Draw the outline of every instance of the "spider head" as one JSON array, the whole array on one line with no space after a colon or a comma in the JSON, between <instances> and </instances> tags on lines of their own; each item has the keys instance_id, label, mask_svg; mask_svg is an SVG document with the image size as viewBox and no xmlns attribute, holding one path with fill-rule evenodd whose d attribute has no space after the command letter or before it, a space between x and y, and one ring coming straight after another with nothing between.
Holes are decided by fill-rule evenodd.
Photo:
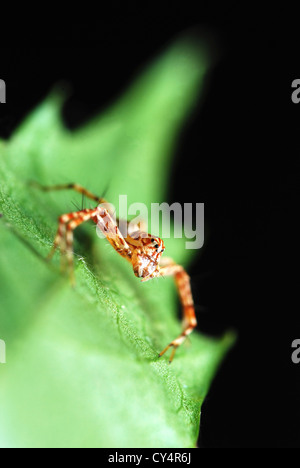
<instances>
[{"instance_id":1,"label":"spider head","mask_svg":"<svg viewBox=\"0 0 300 468\"><path fill-rule=\"evenodd\" d=\"M145 278L151 275L158 267L161 256L165 249L164 242L160 238L149 235L146 237L139 238L139 245L135 249L133 253L132 260L133 268L135 276L141 278Z\"/></svg>"}]
</instances>

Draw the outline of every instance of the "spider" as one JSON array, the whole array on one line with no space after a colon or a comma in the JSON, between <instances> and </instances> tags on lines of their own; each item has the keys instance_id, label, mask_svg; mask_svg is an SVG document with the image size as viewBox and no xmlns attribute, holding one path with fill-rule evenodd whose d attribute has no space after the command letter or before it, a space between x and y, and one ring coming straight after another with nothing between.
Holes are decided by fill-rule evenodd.
<instances>
[{"instance_id":1,"label":"spider","mask_svg":"<svg viewBox=\"0 0 300 468\"><path fill-rule=\"evenodd\" d=\"M78 184L69 184L46 187L35 182L30 184L46 192L54 190L73 190L92 200L98 204L94 209L85 209L60 216L58 220L58 228L52 249L48 256L50 260L59 247L63 258L67 259L72 283L74 283L73 248L73 232L80 224L92 220L97 225L113 248L124 258L132 264L134 274L144 282L156 278L166 276L173 276L175 280L183 310L183 332L172 341L159 353L158 357L164 355L172 347L169 363L173 360L176 350L191 333L197 324L189 276L181 265L176 264L171 258L161 258L165 248L163 240L141 230L128 234L124 237L119 227L119 221L114 219L108 208L103 207L108 204L105 199L95 195Z\"/></svg>"}]
</instances>

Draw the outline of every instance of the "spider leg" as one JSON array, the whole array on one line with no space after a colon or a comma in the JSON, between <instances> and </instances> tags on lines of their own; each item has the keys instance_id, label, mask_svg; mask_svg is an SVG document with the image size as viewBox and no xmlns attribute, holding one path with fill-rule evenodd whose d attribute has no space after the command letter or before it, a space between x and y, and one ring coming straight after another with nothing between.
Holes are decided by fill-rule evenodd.
<instances>
[{"instance_id":1,"label":"spider leg","mask_svg":"<svg viewBox=\"0 0 300 468\"><path fill-rule=\"evenodd\" d=\"M186 337L190 335L197 324L194 306L190 283L190 279L183 267L174 263L172 259L165 258L162 264L166 265L160 268L157 276L174 276L175 281L178 291L183 310L183 330L181 334L171 342L159 354L160 357L173 346L173 349L169 361L171 363L178 347L185 341Z\"/></svg>"},{"instance_id":2,"label":"spider leg","mask_svg":"<svg viewBox=\"0 0 300 468\"><path fill-rule=\"evenodd\" d=\"M54 254L58 248L60 248L61 256L61 271L64 272L66 267L65 259L66 255L66 225L62 223L59 222L59 226L54 241L53 246L47 257L47 260L50 261L54 255Z\"/></svg>"},{"instance_id":3,"label":"spider leg","mask_svg":"<svg viewBox=\"0 0 300 468\"><path fill-rule=\"evenodd\" d=\"M75 284L74 278L73 255L73 231L81 224L90 220L94 220L98 213L99 209L98 207L94 209L87 209L76 212L65 214L59 217L58 222L59 225L52 249L48 256L49 261L52 258L57 248L60 248L61 254L61 268L64 272L65 266L65 258L67 262L72 284Z\"/></svg>"},{"instance_id":4,"label":"spider leg","mask_svg":"<svg viewBox=\"0 0 300 468\"><path fill-rule=\"evenodd\" d=\"M116 223L105 199L94 194L80 185L74 183L50 186L44 186L36 182L32 182L29 184L45 192L65 190L73 190L100 204L105 205L105 207L98 206L96 209L83 209L79 211L62 215L59 219L59 225L52 249L48 256L48 260L52 258L57 248L60 248L62 255L62 269L64 269L64 259L66 258L68 263L71 276L73 279L73 231L82 223L90 220L94 221L102 231L116 251L124 257L130 260L131 256L131 252L129 247L121 233Z\"/></svg>"},{"instance_id":5,"label":"spider leg","mask_svg":"<svg viewBox=\"0 0 300 468\"><path fill-rule=\"evenodd\" d=\"M98 207L99 210L97 220L97 224L98 226L106 237L108 241L117 252L118 253L129 261L131 261L132 252L128 244L122 234L118 226L117 222L112 216L107 209L102 207Z\"/></svg>"},{"instance_id":6,"label":"spider leg","mask_svg":"<svg viewBox=\"0 0 300 468\"><path fill-rule=\"evenodd\" d=\"M60 246L61 252L65 252L66 248L65 244L66 228L65 224L61 223L59 218L59 224L58 228L57 233L54 240L53 246L47 257L47 260L51 260L54 255L55 252Z\"/></svg>"},{"instance_id":7,"label":"spider leg","mask_svg":"<svg viewBox=\"0 0 300 468\"><path fill-rule=\"evenodd\" d=\"M58 222L59 224L53 247L47 259L51 259L54 253L59 246L62 256L62 261L61 266L64 270L64 258L66 258L71 279L72 284L75 285L73 258L73 239L74 241L73 231L83 223L91 220L95 222L101 230L115 250L122 256L130 261L131 257L131 251L127 243L120 232L116 223L107 210L99 205L99 206L94 209L86 209L60 216Z\"/></svg>"},{"instance_id":8,"label":"spider leg","mask_svg":"<svg viewBox=\"0 0 300 468\"><path fill-rule=\"evenodd\" d=\"M102 203L106 203L105 202L104 198L99 197L83 187L81 185L73 183L50 186L44 186L38 183L39 182L31 181L30 185L39 189L45 192L54 191L69 190L73 190L92 200L97 202L98 204Z\"/></svg>"}]
</instances>

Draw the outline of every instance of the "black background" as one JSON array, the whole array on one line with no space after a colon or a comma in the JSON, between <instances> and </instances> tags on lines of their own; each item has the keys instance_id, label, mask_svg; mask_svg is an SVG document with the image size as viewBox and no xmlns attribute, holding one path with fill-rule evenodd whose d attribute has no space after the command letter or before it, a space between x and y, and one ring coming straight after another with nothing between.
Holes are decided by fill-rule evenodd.
<instances>
[{"instance_id":1,"label":"black background","mask_svg":"<svg viewBox=\"0 0 300 468\"><path fill-rule=\"evenodd\" d=\"M299 231L298 227L300 107L291 102L292 81L300 77L299 42L296 14L277 7L266 11L244 4L243 8L234 2L223 7L198 3L198 10L185 11L173 5L166 14L142 9L134 14L104 17L95 26L84 22L69 23L69 29L52 26L51 40L39 41L28 27L20 40L15 37L5 43L8 47L0 49L0 77L7 82L7 105L0 105L0 136L7 139L21 120L48 92L57 81L63 79L72 84L72 94L64 108L64 120L73 129L116 99L143 65L179 34L191 28L196 35L208 37L216 55L216 63L209 77L207 93L183 129L170 179L169 202L205 202L205 220L210 232L199 257L190 270L200 330L216 336L231 327L238 331L239 339L222 366L203 405L199 447L299 447L300 367L291 362L291 342L300 336L298 258Z\"/></svg>"}]
</instances>

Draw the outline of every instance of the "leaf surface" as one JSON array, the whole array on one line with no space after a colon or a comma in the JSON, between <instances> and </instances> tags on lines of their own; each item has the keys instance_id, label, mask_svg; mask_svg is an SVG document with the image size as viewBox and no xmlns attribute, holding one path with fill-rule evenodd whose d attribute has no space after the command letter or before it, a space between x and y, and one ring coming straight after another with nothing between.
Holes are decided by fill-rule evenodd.
<instances>
[{"instance_id":1,"label":"leaf surface","mask_svg":"<svg viewBox=\"0 0 300 468\"><path fill-rule=\"evenodd\" d=\"M51 247L57 226L57 216L74 210L72 200L81 205L81 198L71 192L41 193L29 186L28 181L35 180L47 185L70 182L77 182L100 195L107 188L106 198L118 207L119 194L127 194L129 204L137 201L147 204L163 201L168 189L170 168L182 125L196 102L209 66L209 61L202 47L182 37L145 69L123 96L106 110L76 131L65 129L60 116L63 97L55 91L29 115L8 142L0 142L0 237L1 266L0 271L0 338L5 340L7 364L0 364L0 446L9 447L194 447L197 440L201 406L215 372L234 339L230 332L221 339L213 339L194 332L189 343L179 349L171 367L166 357L157 360L157 353L181 332L176 291L171 277L142 284L134 277L131 266L116 254L105 240L98 238L92 225L82 226L76 233L76 289L71 289L68 279L59 274L59 255L50 265L44 260ZM186 267L195 251L185 250L185 239L166 239L167 254Z\"/></svg>"}]
</instances>

